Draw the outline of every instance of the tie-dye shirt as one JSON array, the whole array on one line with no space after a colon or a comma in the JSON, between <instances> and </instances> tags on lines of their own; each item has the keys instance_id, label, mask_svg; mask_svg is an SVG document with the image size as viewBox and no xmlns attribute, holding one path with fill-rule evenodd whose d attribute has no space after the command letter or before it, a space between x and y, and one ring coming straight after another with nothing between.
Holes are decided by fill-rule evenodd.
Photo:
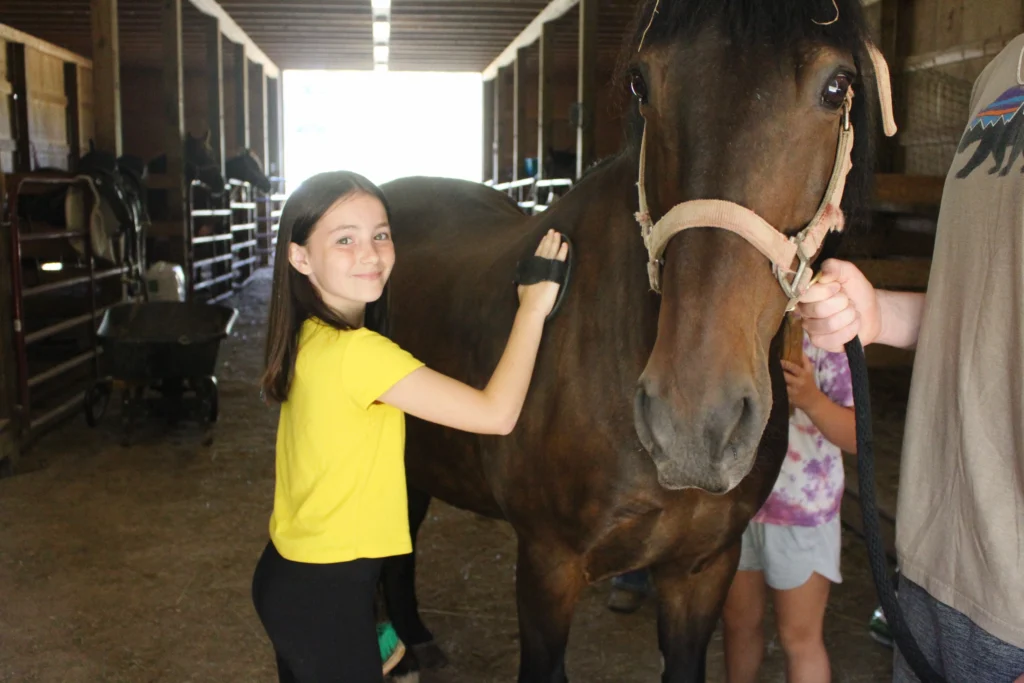
<instances>
[{"instance_id":1,"label":"tie-dye shirt","mask_svg":"<svg viewBox=\"0 0 1024 683\"><path fill-rule=\"evenodd\" d=\"M804 412L797 408L790 420L788 453L773 491L752 521L788 526L817 526L832 520L839 511L845 484L841 449L826 440ZM846 354L829 352L813 346L805 333L802 348L813 366L816 384L831 401L846 408L853 405L852 382Z\"/></svg>"}]
</instances>

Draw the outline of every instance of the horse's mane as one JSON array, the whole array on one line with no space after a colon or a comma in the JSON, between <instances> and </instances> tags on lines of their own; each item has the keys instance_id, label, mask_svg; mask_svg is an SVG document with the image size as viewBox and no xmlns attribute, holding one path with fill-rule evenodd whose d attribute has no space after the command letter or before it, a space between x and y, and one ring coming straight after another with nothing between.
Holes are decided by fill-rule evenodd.
<instances>
[{"instance_id":1,"label":"horse's mane","mask_svg":"<svg viewBox=\"0 0 1024 683\"><path fill-rule=\"evenodd\" d=\"M867 205L874 168L875 111L877 107L877 92L866 48L870 36L859 0L809 0L646 0L639 4L631 31L627 35L613 80L615 87L628 90L627 70L642 41L644 46L691 40L708 25L717 26L737 51L749 46L767 46L779 53L797 57L810 46L828 45L853 54L859 74L853 85L856 95L850 118L856 132L852 154L853 168L848 176L842 204L849 230L867 224ZM635 98L631 97L624 120L627 153L638 154L643 124ZM835 250L838 241L830 239L826 243L819 261ZM657 4L657 13L651 18Z\"/></svg>"}]
</instances>

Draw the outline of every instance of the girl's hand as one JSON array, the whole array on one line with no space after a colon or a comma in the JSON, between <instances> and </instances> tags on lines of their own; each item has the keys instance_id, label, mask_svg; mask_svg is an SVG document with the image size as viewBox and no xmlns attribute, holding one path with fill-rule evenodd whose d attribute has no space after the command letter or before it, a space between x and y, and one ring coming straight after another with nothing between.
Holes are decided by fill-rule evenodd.
<instances>
[{"instance_id":1,"label":"girl's hand","mask_svg":"<svg viewBox=\"0 0 1024 683\"><path fill-rule=\"evenodd\" d=\"M555 303L561 284L556 282L544 281L532 285L518 286L518 293L520 304L520 309L528 312L535 313L544 318L550 313ZM535 253L537 257L565 261L568 253L568 245L562 242L560 233L550 229L547 234L543 237Z\"/></svg>"},{"instance_id":2,"label":"girl's hand","mask_svg":"<svg viewBox=\"0 0 1024 683\"><path fill-rule=\"evenodd\" d=\"M801 354L802 362L798 364L785 360L781 361L785 376L789 401L791 405L806 412L823 395L815 382L814 369L813 365L806 354Z\"/></svg>"}]
</instances>

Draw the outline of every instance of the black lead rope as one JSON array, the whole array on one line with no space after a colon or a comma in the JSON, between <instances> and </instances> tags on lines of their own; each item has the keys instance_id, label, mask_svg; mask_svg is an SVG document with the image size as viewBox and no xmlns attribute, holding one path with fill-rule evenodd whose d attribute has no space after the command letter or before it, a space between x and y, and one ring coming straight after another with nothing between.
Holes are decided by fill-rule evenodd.
<instances>
[{"instance_id":1,"label":"black lead rope","mask_svg":"<svg viewBox=\"0 0 1024 683\"><path fill-rule=\"evenodd\" d=\"M946 683L944 678L935 671L924 656L903 617L891 578L880 532L880 525L875 494L875 478L873 448L873 436L868 376L864 351L858 337L845 344L851 374L855 411L859 491L862 513L864 537L873 579L885 616L897 647L916 676L924 683Z\"/></svg>"}]
</instances>

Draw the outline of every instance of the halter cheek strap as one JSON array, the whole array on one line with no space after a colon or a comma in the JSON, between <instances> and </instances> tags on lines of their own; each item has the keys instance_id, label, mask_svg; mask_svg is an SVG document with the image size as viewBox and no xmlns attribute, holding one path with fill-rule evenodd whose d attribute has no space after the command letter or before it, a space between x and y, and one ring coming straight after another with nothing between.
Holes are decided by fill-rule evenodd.
<instances>
[{"instance_id":1,"label":"halter cheek strap","mask_svg":"<svg viewBox=\"0 0 1024 683\"><path fill-rule=\"evenodd\" d=\"M645 185L647 140L645 124L640 153L638 180L639 211L635 214L649 255L647 267L651 290L660 293L662 258L670 240L681 231L697 227L716 227L734 232L758 249L771 263L780 285L789 301L787 309L793 309L799 294L811 279L810 264L829 232L843 230L844 216L840 208L848 173L851 169L854 132L849 119L853 95L852 89L847 92L833 170L829 182L818 209L811 221L798 234L788 238L752 210L729 201L713 199L693 200L676 205L656 222L652 222L646 196ZM869 45L868 50L875 68L886 136L895 134L896 126L893 120L888 70L884 59L873 45Z\"/></svg>"}]
</instances>

